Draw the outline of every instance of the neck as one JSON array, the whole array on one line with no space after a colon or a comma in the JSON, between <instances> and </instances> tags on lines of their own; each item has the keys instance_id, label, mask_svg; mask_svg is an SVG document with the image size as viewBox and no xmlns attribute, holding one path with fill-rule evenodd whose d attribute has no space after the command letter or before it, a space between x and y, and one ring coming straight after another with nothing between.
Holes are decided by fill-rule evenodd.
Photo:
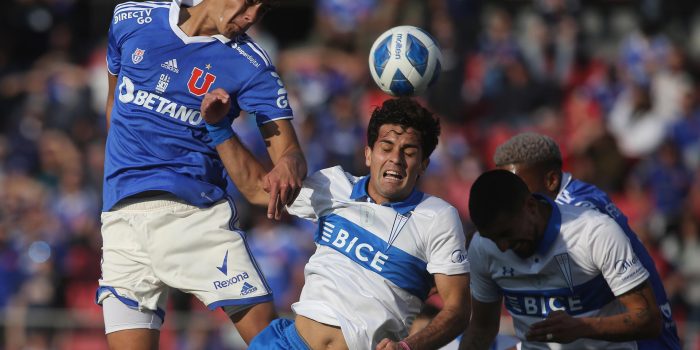
<instances>
[{"instance_id":1,"label":"neck","mask_svg":"<svg viewBox=\"0 0 700 350\"><path fill-rule=\"evenodd\" d=\"M179 15L178 25L185 34L189 36L209 36L219 34L217 31L215 26L211 25L207 22L206 11L205 11L207 2L203 2L193 7L181 7Z\"/></svg>"}]
</instances>

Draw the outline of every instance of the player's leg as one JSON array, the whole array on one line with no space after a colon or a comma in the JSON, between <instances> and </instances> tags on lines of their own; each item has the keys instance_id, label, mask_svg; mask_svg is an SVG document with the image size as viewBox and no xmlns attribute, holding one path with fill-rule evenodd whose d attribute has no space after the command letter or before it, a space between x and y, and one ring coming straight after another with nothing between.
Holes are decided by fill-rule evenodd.
<instances>
[{"instance_id":1,"label":"player's leg","mask_svg":"<svg viewBox=\"0 0 700 350\"><path fill-rule=\"evenodd\" d=\"M250 344L251 340L272 322L277 316L274 306L274 304L270 301L254 305L253 306L241 311L236 312L229 307L223 307L224 311L229 315L229 317L233 322L244 341L248 344Z\"/></svg>"},{"instance_id":2,"label":"player's leg","mask_svg":"<svg viewBox=\"0 0 700 350\"><path fill-rule=\"evenodd\" d=\"M185 204L176 205L162 215L151 217L153 227L158 227L157 232L150 244L168 248L160 249L152 254L153 266L157 275L169 286L194 295L211 310L222 308L233 321L244 340L248 342L271 322L276 316L272 302L271 290L247 247L245 233L235 228L237 214L232 202L223 201L209 208L198 208Z\"/></svg>"},{"instance_id":3,"label":"player's leg","mask_svg":"<svg viewBox=\"0 0 700 350\"><path fill-rule=\"evenodd\" d=\"M158 349L159 330L164 318L164 307L167 296L167 287L154 275L148 250L146 249L147 233L135 227L141 228L140 222L145 218L142 206L148 207L147 202L130 205L122 205L115 211L102 214L102 236L103 240L102 277L99 282L100 286L96 295L96 302L102 306L108 345L112 349Z\"/></svg>"},{"instance_id":4,"label":"player's leg","mask_svg":"<svg viewBox=\"0 0 700 350\"><path fill-rule=\"evenodd\" d=\"M149 310L140 311L135 309L130 308L113 296L111 296L102 301L105 324L105 330L107 334L107 341L110 349L115 350L129 349L130 350L157 350L159 343L159 329L162 323L159 317L153 312Z\"/></svg>"}]
</instances>

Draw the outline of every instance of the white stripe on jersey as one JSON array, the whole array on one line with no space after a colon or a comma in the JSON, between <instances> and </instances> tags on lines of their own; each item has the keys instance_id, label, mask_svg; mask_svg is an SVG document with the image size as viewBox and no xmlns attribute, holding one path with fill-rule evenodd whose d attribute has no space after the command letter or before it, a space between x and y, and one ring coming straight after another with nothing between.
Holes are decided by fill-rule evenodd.
<instances>
[{"instance_id":1,"label":"white stripe on jersey","mask_svg":"<svg viewBox=\"0 0 700 350\"><path fill-rule=\"evenodd\" d=\"M130 1L132 2L127 2L119 4L115 6L115 10L118 10L127 7L138 6L155 8L156 7L169 7L171 3L167 2L140 2Z\"/></svg>"},{"instance_id":2,"label":"white stripe on jersey","mask_svg":"<svg viewBox=\"0 0 700 350\"><path fill-rule=\"evenodd\" d=\"M266 50L262 48L259 44L251 39L250 42L251 44L255 45L258 49L260 51L264 54L268 61L270 61L272 64L272 60Z\"/></svg>"},{"instance_id":3,"label":"white stripe on jersey","mask_svg":"<svg viewBox=\"0 0 700 350\"><path fill-rule=\"evenodd\" d=\"M130 7L122 8L115 10L114 15L120 14L125 12L136 11L149 11L150 14L150 11L156 8L168 8L168 6L158 6L156 7L146 7L148 8L140 7Z\"/></svg>"},{"instance_id":4,"label":"white stripe on jersey","mask_svg":"<svg viewBox=\"0 0 700 350\"><path fill-rule=\"evenodd\" d=\"M247 45L256 53L261 57L264 62L265 62L266 66L270 66L270 62L269 61L264 54L260 51L258 49L252 42L248 42Z\"/></svg>"}]
</instances>

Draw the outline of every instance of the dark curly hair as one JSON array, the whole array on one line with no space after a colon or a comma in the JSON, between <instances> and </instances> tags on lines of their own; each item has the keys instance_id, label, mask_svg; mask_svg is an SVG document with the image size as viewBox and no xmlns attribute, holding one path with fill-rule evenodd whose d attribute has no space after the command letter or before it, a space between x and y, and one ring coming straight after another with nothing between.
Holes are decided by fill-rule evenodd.
<instances>
[{"instance_id":1,"label":"dark curly hair","mask_svg":"<svg viewBox=\"0 0 700 350\"><path fill-rule=\"evenodd\" d=\"M382 125L389 124L396 124L401 126L404 130L412 128L419 132L422 151L424 160L431 155L438 143L438 137L440 133L440 125L439 118L435 116L431 112L409 97L401 97L387 100L379 107L375 108L372 114L367 131L367 138L369 147L372 148L378 137L379 130Z\"/></svg>"}]
</instances>

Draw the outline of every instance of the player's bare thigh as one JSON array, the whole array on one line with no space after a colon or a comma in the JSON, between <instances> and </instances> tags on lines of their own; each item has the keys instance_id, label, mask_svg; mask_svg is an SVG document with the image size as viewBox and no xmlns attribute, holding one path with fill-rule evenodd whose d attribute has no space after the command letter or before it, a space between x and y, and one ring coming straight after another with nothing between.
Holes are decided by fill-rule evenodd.
<instances>
[{"instance_id":1,"label":"player's bare thigh","mask_svg":"<svg viewBox=\"0 0 700 350\"><path fill-rule=\"evenodd\" d=\"M295 319L295 326L300 336L304 339L308 346L314 349L343 350L348 350L347 344L340 328L336 326L327 325L299 315L297 315Z\"/></svg>"}]
</instances>

